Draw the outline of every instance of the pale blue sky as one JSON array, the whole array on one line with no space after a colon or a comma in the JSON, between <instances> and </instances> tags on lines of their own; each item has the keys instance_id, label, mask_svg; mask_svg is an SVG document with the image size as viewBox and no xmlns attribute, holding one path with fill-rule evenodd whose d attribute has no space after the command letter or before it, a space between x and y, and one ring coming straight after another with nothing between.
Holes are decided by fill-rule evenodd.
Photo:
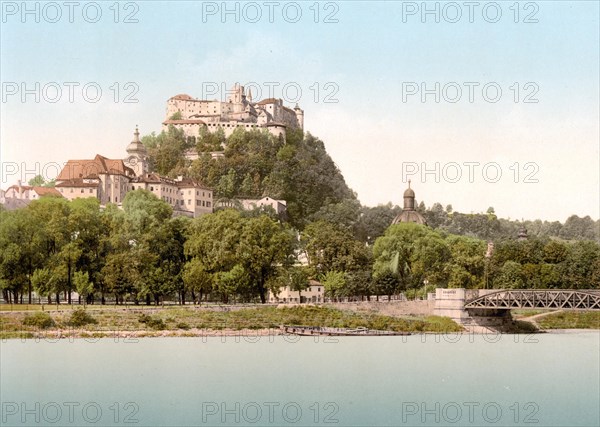
<instances>
[{"instance_id":1,"label":"pale blue sky","mask_svg":"<svg viewBox=\"0 0 600 427\"><path fill-rule=\"evenodd\" d=\"M480 212L493 205L499 215L514 218L564 220L572 213L599 218L599 2L536 2L538 23L515 23L511 2L499 2L503 14L498 23L486 22L479 7L475 11L473 24L468 21L468 9L459 2L463 16L458 23L435 22L430 14L424 24L419 14L403 18L402 10L413 6L411 2L336 2L338 23L314 23L313 2L299 2L303 17L296 23L285 22L281 11L286 2L275 9L274 23L268 22L268 9L259 1L264 16L258 23L236 22L231 14L223 24L220 14L203 17L202 10L222 2L136 2L138 23L113 23L112 2L100 2L103 14L98 23L87 23L76 8L73 23L69 23L66 8L59 23L35 22L35 16L9 15L4 1L1 28L1 79L4 86L13 83L33 88L35 84L80 82L72 104L64 87L60 102L52 103L3 93L1 117L2 188L14 183L19 175L28 180L37 163L64 162L70 158L88 158L97 153L121 158L136 123L143 134L160 130L168 97L183 92L201 98L204 81L226 84L256 82L267 92L266 82L280 82L274 94L282 98L281 85L296 82L303 91L299 103L305 111L305 129L323 139L328 150L363 204L399 203L404 189L402 163L433 168L440 163L439 180L433 175L411 177L418 199L429 205L437 201L463 212ZM433 102L433 94L423 104L417 95L402 103L403 82L458 83L464 91L460 102ZM528 82L536 83L538 103L514 103L510 87L518 81L521 97L530 92L523 87ZM80 87L89 82L96 82L103 91L99 103L85 102ZM495 81L503 91L498 103L485 102L480 87ZM502 178L495 183L485 181L480 167L492 161L501 166ZM460 165L464 176L455 183L444 180L442 167L450 162ZM126 82L136 83L138 103L122 103ZM323 103L328 81L337 84L336 103ZM536 183L524 183L527 162L537 164ZM468 103L465 82L478 82L474 103ZM473 182L468 182L466 162L478 162ZM319 5L319 21L335 9L324 2ZM120 102L114 103L111 88L116 81L121 89ZM534 9L521 1L519 22ZM512 166L517 161L521 172L515 184ZM314 83L320 88L320 100L314 101ZM121 20L128 11L121 2ZM11 173L14 162L20 167L17 173Z\"/></svg>"}]
</instances>

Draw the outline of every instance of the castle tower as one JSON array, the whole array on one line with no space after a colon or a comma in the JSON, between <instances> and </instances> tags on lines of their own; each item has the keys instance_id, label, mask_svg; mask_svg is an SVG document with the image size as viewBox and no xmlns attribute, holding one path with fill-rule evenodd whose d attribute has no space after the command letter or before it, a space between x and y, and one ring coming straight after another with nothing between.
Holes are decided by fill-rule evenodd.
<instances>
[{"instance_id":1,"label":"castle tower","mask_svg":"<svg viewBox=\"0 0 600 427\"><path fill-rule=\"evenodd\" d=\"M146 148L141 142L139 138L139 131L136 124L133 141L128 145L126 150L128 155L124 161L125 165L129 167L134 170L136 176L140 176L148 172L148 157Z\"/></svg>"},{"instance_id":2,"label":"castle tower","mask_svg":"<svg viewBox=\"0 0 600 427\"><path fill-rule=\"evenodd\" d=\"M228 97L228 102L230 103L237 104L241 104L245 98L244 91L244 87L239 84L240 83L235 83L233 87L229 92Z\"/></svg>"},{"instance_id":3,"label":"castle tower","mask_svg":"<svg viewBox=\"0 0 600 427\"><path fill-rule=\"evenodd\" d=\"M305 129L304 128L304 112L296 103L294 110L296 114L298 125L301 130Z\"/></svg>"}]
</instances>

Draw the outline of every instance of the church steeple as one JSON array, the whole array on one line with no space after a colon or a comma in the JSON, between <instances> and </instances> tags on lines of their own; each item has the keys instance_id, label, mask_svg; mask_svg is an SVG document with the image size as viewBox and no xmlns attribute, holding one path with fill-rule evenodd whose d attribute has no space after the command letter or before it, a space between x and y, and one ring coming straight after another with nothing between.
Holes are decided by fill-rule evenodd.
<instances>
[{"instance_id":1,"label":"church steeple","mask_svg":"<svg viewBox=\"0 0 600 427\"><path fill-rule=\"evenodd\" d=\"M140 135L139 130L137 124L136 126L133 140L129 143L126 149L128 156L125 160L125 164L129 167L134 170L137 177L143 174L148 172L148 161L147 152L146 148L140 140L139 135Z\"/></svg>"},{"instance_id":2,"label":"church steeple","mask_svg":"<svg viewBox=\"0 0 600 427\"><path fill-rule=\"evenodd\" d=\"M403 210L415 210L415 194L411 187L410 188L411 180L408 180L408 188L409 189L405 190L403 197L404 199L404 205Z\"/></svg>"},{"instance_id":3,"label":"church steeple","mask_svg":"<svg viewBox=\"0 0 600 427\"><path fill-rule=\"evenodd\" d=\"M140 142L139 137L139 131L137 123L136 126L134 134L134 142Z\"/></svg>"}]
</instances>

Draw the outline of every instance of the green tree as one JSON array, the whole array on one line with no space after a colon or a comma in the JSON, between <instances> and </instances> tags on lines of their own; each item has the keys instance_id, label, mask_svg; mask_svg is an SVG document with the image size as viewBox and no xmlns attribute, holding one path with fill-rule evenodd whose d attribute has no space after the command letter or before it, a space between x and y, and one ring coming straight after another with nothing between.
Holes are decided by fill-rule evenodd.
<instances>
[{"instance_id":1,"label":"green tree","mask_svg":"<svg viewBox=\"0 0 600 427\"><path fill-rule=\"evenodd\" d=\"M190 292L192 299L195 303L201 303L203 295L207 295L213 290L213 276L208 272L206 270L205 266L200 259L195 258L185 264L182 278L186 287L186 290Z\"/></svg>"},{"instance_id":2,"label":"green tree","mask_svg":"<svg viewBox=\"0 0 600 427\"><path fill-rule=\"evenodd\" d=\"M506 261L501 268L499 274L494 278L493 283L493 287L499 289L517 289L524 288L524 279L521 265L517 262L513 261Z\"/></svg>"},{"instance_id":3,"label":"green tree","mask_svg":"<svg viewBox=\"0 0 600 427\"><path fill-rule=\"evenodd\" d=\"M262 303L266 303L266 284L270 277L276 275L278 265L288 266L293 262L295 237L289 229L266 216L261 216L256 218L250 218L245 221L240 238L240 243L237 249L237 257L251 280Z\"/></svg>"},{"instance_id":4,"label":"green tree","mask_svg":"<svg viewBox=\"0 0 600 427\"><path fill-rule=\"evenodd\" d=\"M447 277L446 265L450 258L450 253L448 247L438 233L424 226L412 223L400 223L389 227L383 236L376 240L373 250L373 254L375 261L373 267L373 274L376 280L379 276L391 273L398 276L401 289L408 289L421 287L426 279L435 284L444 285Z\"/></svg>"},{"instance_id":5,"label":"green tree","mask_svg":"<svg viewBox=\"0 0 600 427\"><path fill-rule=\"evenodd\" d=\"M76 271L73 278L74 285L77 293L83 297L84 305L86 304L88 295L93 292L94 287L92 282L90 280L88 272Z\"/></svg>"},{"instance_id":6,"label":"green tree","mask_svg":"<svg viewBox=\"0 0 600 427\"><path fill-rule=\"evenodd\" d=\"M302 234L301 241L307 254L310 266L319 274L324 274L330 271L339 271L346 272L359 270L370 269L371 261L371 256L370 249L365 246L365 244L355 239L350 231L328 222L322 220L308 224Z\"/></svg>"},{"instance_id":7,"label":"green tree","mask_svg":"<svg viewBox=\"0 0 600 427\"><path fill-rule=\"evenodd\" d=\"M485 265L486 261L485 256L487 246L485 241L464 236L448 235L445 240L450 250L451 258L448 268L449 268L448 288L479 288L484 287L485 271Z\"/></svg>"},{"instance_id":8,"label":"green tree","mask_svg":"<svg viewBox=\"0 0 600 427\"><path fill-rule=\"evenodd\" d=\"M361 207L360 217L354 228L354 232L357 239L370 245L374 244L375 240L379 237L383 235L385 231L389 226L397 215L401 213L401 208L388 203L389 204L372 207Z\"/></svg>"},{"instance_id":9,"label":"green tree","mask_svg":"<svg viewBox=\"0 0 600 427\"><path fill-rule=\"evenodd\" d=\"M28 181L28 185L33 186L42 186L45 184L45 180L43 176L41 175L36 175L36 176Z\"/></svg>"},{"instance_id":10,"label":"green tree","mask_svg":"<svg viewBox=\"0 0 600 427\"><path fill-rule=\"evenodd\" d=\"M339 297L342 291L345 286L346 282L344 273L339 271L329 271L321 277L321 283L323 284L325 291L325 295L330 298L335 299Z\"/></svg>"}]
</instances>

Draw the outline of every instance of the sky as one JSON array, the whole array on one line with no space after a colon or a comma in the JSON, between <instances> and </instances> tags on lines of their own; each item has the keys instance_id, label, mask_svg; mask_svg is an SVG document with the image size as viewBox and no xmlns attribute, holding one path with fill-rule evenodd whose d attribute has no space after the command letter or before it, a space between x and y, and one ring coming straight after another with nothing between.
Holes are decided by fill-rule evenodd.
<instances>
[{"instance_id":1,"label":"sky","mask_svg":"<svg viewBox=\"0 0 600 427\"><path fill-rule=\"evenodd\" d=\"M594 1L479 2L285 2L231 2L155 1L115 2L12 2L3 2L0 29L0 79L2 86L0 121L0 187L5 188L40 173L50 180L67 160L91 158L96 154L122 159L137 124L142 135L160 131L168 98L182 92L196 98L226 99L227 89L237 82L252 88L254 100L272 96L293 107L297 102L305 112L305 130L325 141L326 149L363 205L400 204L409 179L419 201L452 205L456 212L484 212L491 206L501 218L562 221L572 214L600 218L599 3Z\"/></svg>"}]
</instances>

